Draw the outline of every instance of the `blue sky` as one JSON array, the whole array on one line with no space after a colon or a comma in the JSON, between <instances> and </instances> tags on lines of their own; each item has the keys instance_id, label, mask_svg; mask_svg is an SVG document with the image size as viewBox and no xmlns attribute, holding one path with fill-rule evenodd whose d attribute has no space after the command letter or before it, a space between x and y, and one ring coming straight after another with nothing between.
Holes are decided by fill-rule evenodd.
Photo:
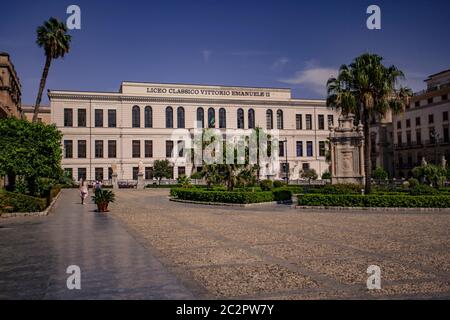
<instances>
[{"instance_id":1,"label":"blue sky","mask_svg":"<svg viewBox=\"0 0 450 320\"><path fill-rule=\"evenodd\" d=\"M395 64L406 73L408 85L417 90L424 88L423 80L429 75L450 68L449 14L450 0L390 1L343 0L339 1L251 1L215 0L167 1L102 1L98 0L50 1L27 1L15 0L2 3L2 19L0 23L0 50L10 53L20 77L23 89L23 104L34 104L44 61L43 51L35 43L36 27L51 16L67 19L66 8L71 4L80 5L82 15L82 29L70 31L73 37L71 52L62 60L53 61L46 88L99 91L117 91L122 80L135 81L280 87L290 87L297 98L321 98L325 96L324 81L344 63L350 63L353 58L364 52L377 53L385 57L386 64ZM366 8L372 4L380 5L382 13L382 30L373 31L366 28Z\"/></svg>"}]
</instances>

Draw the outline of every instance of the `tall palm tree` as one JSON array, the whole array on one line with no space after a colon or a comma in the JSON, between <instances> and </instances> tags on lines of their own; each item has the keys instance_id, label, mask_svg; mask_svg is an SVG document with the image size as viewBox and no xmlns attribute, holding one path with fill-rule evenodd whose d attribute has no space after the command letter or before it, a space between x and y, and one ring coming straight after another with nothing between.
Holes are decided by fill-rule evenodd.
<instances>
[{"instance_id":1,"label":"tall palm tree","mask_svg":"<svg viewBox=\"0 0 450 320\"><path fill-rule=\"evenodd\" d=\"M328 107L339 109L343 114L354 113L364 126L364 138L365 140L364 147L365 189L367 193L371 193L371 171L370 158L371 150L370 127L370 122L381 118L390 110L395 113L402 112L407 104L412 93L409 88L402 87L398 87L398 81L404 79L404 73L394 66L386 67L383 64L383 58L375 54L366 53L358 57L349 65L342 65L336 78L330 78L327 83L327 89L328 93L327 102Z\"/></svg>"},{"instance_id":2,"label":"tall palm tree","mask_svg":"<svg viewBox=\"0 0 450 320\"><path fill-rule=\"evenodd\" d=\"M39 111L42 96L52 59L57 59L64 56L70 49L71 36L67 34L67 28L65 24L57 19L52 17L37 28L37 38L36 42L38 46L44 48L46 59L44 68L40 83L39 89L34 110L33 122L37 122Z\"/></svg>"}]
</instances>

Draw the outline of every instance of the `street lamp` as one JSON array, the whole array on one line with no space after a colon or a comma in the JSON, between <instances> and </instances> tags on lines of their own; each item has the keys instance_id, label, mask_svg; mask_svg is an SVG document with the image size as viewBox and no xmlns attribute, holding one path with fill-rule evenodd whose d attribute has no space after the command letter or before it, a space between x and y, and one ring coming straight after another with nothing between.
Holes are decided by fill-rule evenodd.
<instances>
[{"instance_id":1,"label":"street lamp","mask_svg":"<svg viewBox=\"0 0 450 320\"><path fill-rule=\"evenodd\" d=\"M286 176L286 180L287 186L289 183L289 176L288 159L288 154L287 143L287 139L286 137L284 141L285 149L285 164Z\"/></svg>"}]
</instances>

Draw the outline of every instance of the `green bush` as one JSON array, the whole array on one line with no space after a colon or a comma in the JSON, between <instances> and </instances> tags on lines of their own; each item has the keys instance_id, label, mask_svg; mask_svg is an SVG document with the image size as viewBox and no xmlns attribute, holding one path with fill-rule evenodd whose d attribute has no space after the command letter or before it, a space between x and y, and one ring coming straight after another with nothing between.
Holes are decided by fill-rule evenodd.
<instances>
[{"instance_id":1,"label":"green bush","mask_svg":"<svg viewBox=\"0 0 450 320\"><path fill-rule=\"evenodd\" d=\"M415 196L418 195L434 195L439 193L440 192L436 189L430 186L426 185L422 185L418 184L420 185L416 185L410 189L410 194Z\"/></svg>"},{"instance_id":2,"label":"green bush","mask_svg":"<svg viewBox=\"0 0 450 320\"><path fill-rule=\"evenodd\" d=\"M410 189L411 188L413 188L419 185L420 183L417 179L413 178L410 178L408 181Z\"/></svg>"},{"instance_id":3,"label":"green bush","mask_svg":"<svg viewBox=\"0 0 450 320\"><path fill-rule=\"evenodd\" d=\"M260 182L260 186L262 191L270 191L273 187L274 184L273 181L268 179L269 180L263 180Z\"/></svg>"},{"instance_id":4,"label":"green bush","mask_svg":"<svg viewBox=\"0 0 450 320\"><path fill-rule=\"evenodd\" d=\"M415 208L450 208L450 196L421 196L399 195L358 195L308 194L298 195L298 204L302 206L314 206L337 207L392 207Z\"/></svg>"},{"instance_id":5,"label":"green bush","mask_svg":"<svg viewBox=\"0 0 450 320\"><path fill-rule=\"evenodd\" d=\"M361 194L361 190L363 187L359 185L353 184L337 184L333 185L330 184L322 186L317 186L310 188L309 187L308 193L330 194Z\"/></svg>"},{"instance_id":6,"label":"green bush","mask_svg":"<svg viewBox=\"0 0 450 320\"><path fill-rule=\"evenodd\" d=\"M293 192L289 189L285 187L286 188L273 189L272 192L274 196L274 200L277 201L288 201L292 199Z\"/></svg>"},{"instance_id":7,"label":"green bush","mask_svg":"<svg viewBox=\"0 0 450 320\"><path fill-rule=\"evenodd\" d=\"M38 212L43 211L47 207L47 203L46 199L33 197L16 193L13 193L5 191L0 191L0 212Z\"/></svg>"},{"instance_id":8,"label":"green bush","mask_svg":"<svg viewBox=\"0 0 450 320\"><path fill-rule=\"evenodd\" d=\"M244 204L266 202L271 202L275 200L273 192L241 192L235 191L231 192L215 191L208 191L204 190L192 189L172 188L170 194L171 196L178 199L205 202L229 203L240 204Z\"/></svg>"},{"instance_id":9,"label":"green bush","mask_svg":"<svg viewBox=\"0 0 450 320\"><path fill-rule=\"evenodd\" d=\"M276 180L276 181L273 182L273 187L276 188L280 188L286 185L287 184L281 181Z\"/></svg>"},{"instance_id":10,"label":"green bush","mask_svg":"<svg viewBox=\"0 0 450 320\"><path fill-rule=\"evenodd\" d=\"M332 179L332 176L330 172L329 171L325 171L322 175L321 179L322 178L324 180L328 180Z\"/></svg>"}]
</instances>

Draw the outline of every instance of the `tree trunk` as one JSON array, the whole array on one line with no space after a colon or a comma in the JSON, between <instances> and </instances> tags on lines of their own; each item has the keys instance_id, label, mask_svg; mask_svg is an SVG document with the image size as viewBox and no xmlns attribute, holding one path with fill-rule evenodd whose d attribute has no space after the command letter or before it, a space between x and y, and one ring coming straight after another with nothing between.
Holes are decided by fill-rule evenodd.
<instances>
[{"instance_id":1,"label":"tree trunk","mask_svg":"<svg viewBox=\"0 0 450 320\"><path fill-rule=\"evenodd\" d=\"M38 94L35 105L33 119L33 123L36 123L38 120L39 110L43 92L45 87L46 81L51 63L51 57L47 55L45 64L43 72L40 83Z\"/></svg>"},{"instance_id":2,"label":"tree trunk","mask_svg":"<svg viewBox=\"0 0 450 320\"><path fill-rule=\"evenodd\" d=\"M365 193L370 195L371 191L371 150L370 127L370 121L368 113L364 113L363 121L364 129L364 158L365 180Z\"/></svg>"}]
</instances>

